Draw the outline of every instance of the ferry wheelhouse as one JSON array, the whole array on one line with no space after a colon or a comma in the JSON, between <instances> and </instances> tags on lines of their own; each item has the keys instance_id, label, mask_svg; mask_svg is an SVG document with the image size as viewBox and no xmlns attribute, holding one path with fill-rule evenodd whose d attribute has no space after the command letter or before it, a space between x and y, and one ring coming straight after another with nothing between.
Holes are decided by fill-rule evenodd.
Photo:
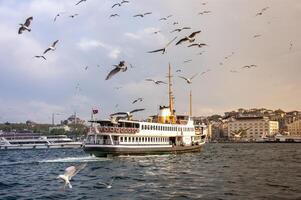
<instances>
[{"instance_id":1,"label":"ferry wheelhouse","mask_svg":"<svg viewBox=\"0 0 301 200\"><path fill-rule=\"evenodd\" d=\"M170 66L169 69L169 106L161 106L158 115L147 121L139 121L131 119L114 121L110 120L91 120L92 125L84 144L84 149L86 152L99 157L111 155L135 155L156 154L175 153L199 151L206 140L207 130L205 125L199 125L195 126L192 120L189 116L188 120L183 120L177 119L173 106L173 98L171 90ZM191 117L191 105L190 107L190 115Z\"/></svg>"}]
</instances>

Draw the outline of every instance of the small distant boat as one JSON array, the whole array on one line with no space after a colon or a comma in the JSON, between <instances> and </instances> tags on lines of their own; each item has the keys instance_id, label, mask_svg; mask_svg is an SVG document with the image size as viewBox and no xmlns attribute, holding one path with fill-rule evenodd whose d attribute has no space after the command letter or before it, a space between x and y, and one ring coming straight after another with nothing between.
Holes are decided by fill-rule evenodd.
<instances>
[{"instance_id":1,"label":"small distant boat","mask_svg":"<svg viewBox=\"0 0 301 200\"><path fill-rule=\"evenodd\" d=\"M69 148L81 148L82 144L82 142L78 142L74 141L70 138L69 138L65 135L53 135L43 136L39 134L29 133L0 133L0 150L19 149L36 149Z\"/></svg>"}]
</instances>

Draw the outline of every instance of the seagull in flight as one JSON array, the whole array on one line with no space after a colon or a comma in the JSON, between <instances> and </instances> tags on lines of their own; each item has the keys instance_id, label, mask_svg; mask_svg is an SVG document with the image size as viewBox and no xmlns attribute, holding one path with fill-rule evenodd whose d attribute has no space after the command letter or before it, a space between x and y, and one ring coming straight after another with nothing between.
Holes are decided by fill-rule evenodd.
<instances>
[{"instance_id":1,"label":"seagull in flight","mask_svg":"<svg viewBox=\"0 0 301 200\"><path fill-rule=\"evenodd\" d=\"M145 12L147 13L137 14L132 17L142 17L143 19L144 16L152 14L152 12Z\"/></svg>"},{"instance_id":2,"label":"seagull in flight","mask_svg":"<svg viewBox=\"0 0 301 200\"><path fill-rule=\"evenodd\" d=\"M195 41L195 38L194 37L202 31L196 31L190 34L190 35L183 38L179 40L176 44L177 45L183 43L181 42L189 41L191 43Z\"/></svg>"},{"instance_id":3,"label":"seagull in flight","mask_svg":"<svg viewBox=\"0 0 301 200\"><path fill-rule=\"evenodd\" d=\"M255 35L254 34L253 38L257 38L262 36L259 34Z\"/></svg>"},{"instance_id":4,"label":"seagull in flight","mask_svg":"<svg viewBox=\"0 0 301 200\"><path fill-rule=\"evenodd\" d=\"M78 5L83 2L86 2L88 0L81 0L74 5Z\"/></svg>"},{"instance_id":5,"label":"seagull in flight","mask_svg":"<svg viewBox=\"0 0 301 200\"><path fill-rule=\"evenodd\" d=\"M182 63L188 63L192 61L192 59L187 59L189 60L186 60Z\"/></svg>"},{"instance_id":6,"label":"seagull in flight","mask_svg":"<svg viewBox=\"0 0 301 200\"><path fill-rule=\"evenodd\" d=\"M212 12L210 11L201 11L203 12L199 12L198 15L208 14Z\"/></svg>"},{"instance_id":7,"label":"seagull in flight","mask_svg":"<svg viewBox=\"0 0 301 200\"><path fill-rule=\"evenodd\" d=\"M142 99L141 97L136 99L131 103L134 104L139 101L140 102L144 101L143 100L143 97Z\"/></svg>"},{"instance_id":8,"label":"seagull in flight","mask_svg":"<svg viewBox=\"0 0 301 200\"><path fill-rule=\"evenodd\" d=\"M252 65L248 65L241 67L247 69L253 68L258 66L253 64Z\"/></svg>"},{"instance_id":9,"label":"seagull in flight","mask_svg":"<svg viewBox=\"0 0 301 200\"><path fill-rule=\"evenodd\" d=\"M31 23L31 22L33 19L32 15L31 17L27 18L24 24L21 23L20 25L19 23L20 27L18 31L18 34L22 34L23 32L23 31L27 30L29 33L31 30L29 27Z\"/></svg>"},{"instance_id":10,"label":"seagull in flight","mask_svg":"<svg viewBox=\"0 0 301 200\"><path fill-rule=\"evenodd\" d=\"M45 54L49 51L52 50L53 51L57 48L55 47L59 40L55 40L57 41L53 42L53 44L46 49L43 54Z\"/></svg>"},{"instance_id":11,"label":"seagull in flight","mask_svg":"<svg viewBox=\"0 0 301 200\"><path fill-rule=\"evenodd\" d=\"M174 25L180 24L177 22L173 22L173 26Z\"/></svg>"},{"instance_id":12,"label":"seagull in flight","mask_svg":"<svg viewBox=\"0 0 301 200\"><path fill-rule=\"evenodd\" d=\"M230 70L231 73L238 73L238 71L236 70Z\"/></svg>"},{"instance_id":13,"label":"seagull in flight","mask_svg":"<svg viewBox=\"0 0 301 200\"><path fill-rule=\"evenodd\" d=\"M259 11L256 15L256 16L260 16L263 15L264 12L270 8L268 7L264 7L266 8L261 9L261 11Z\"/></svg>"},{"instance_id":14,"label":"seagull in flight","mask_svg":"<svg viewBox=\"0 0 301 200\"><path fill-rule=\"evenodd\" d=\"M191 29L191 27L181 27L183 28L179 28L175 29L169 33L177 32L181 32L183 30L187 29Z\"/></svg>"},{"instance_id":15,"label":"seagull in flight","mask_svg":"<svg viewBox=\"0 0 301 200\"><path fill-rule=\"evenodd\" d=\"M56 22L57 18L61 16L61 14L64 14L66 12L61 12L57 14L54 18L54 22Z\"/></svg>"},{"instance_id":16,"label":"seagull in flight","mask_svg":"<svg viewBox=\"0 0 301 200\"><path fill-rule=\"evenodd\" d=\"M194 43L192 44L191 44L187 47L191 47L196 46L200 48L202 48L204 46L209 46L207 44L203 43Z\"/></svg>"},{"instance_id":17,"label":"seagull in flight","mask_svg":"<svg viewBox=\"0 0 301 200\"><path fill-rule=\"evenodd\" d=\"M188 78L187 78L183 76L179 76L179 78L181 78L185 80L186 80L187 83L190 84L192 83L192 79L194 78L198 75L200 74L198 73L194 74L192 77Z\"/></svg>"},{"instance_id":18,"label":"seagull in flight","mask_svg":"<svg viewBox=\"0 0 301 200\"><path fill-rule=\"evenodd\" d=\"M73 18L79 15L80 14L74 14L72 15L68 16L72 18Z\"/></svg>"},{"instance_id":19,"label":"seagull in flight","mask_svg":"<svg viewBox=\"0 0 301 200\"><path fill-rule=\"evenodd\" d=\"M144 109L135 109L129 112L120 112L114 113L110 115L111 118L116 116L125 115L120 117L124 118L122 117L124 117L128 119L132 118L133 115L132 114L136 112L144 111L146 109L142 108Z\"/></svg>"},{"instance_id":20,"label":"seagull in flight","mask_svg":"<svg viewBox=\"0 0 301 200\"><path fill-rule=\"evenodd\" d=\"M293 47L293 43L291 42L290 41L289 50L290 51L291 51Z\"/></svg>"},{"instance_id":21,"label":"seagull in flight","mask_svg":"<svg viewBox=\"0 0 301 200\"><path fill-rule=\"evenodd\" d=\"M163 54L166 52L166 48L175 40L178 38L177 37L173 38L170 42L168 42L164 48L159 49L147 52L149 53L153 53L162 51L162 55Z\"/></svg>"},{"instance_id":22,"label":"seagull in flight","mask_svg":"<svg viewBox=\"0 0 301 200\"><path fill-rule=\"evenodd\" d=\"M181 71L183 70L180 69L176 70L176 72L183 72Z\"/></svg>"},{"instance_id":23,"label":"seagull in flight","mask_svg":"<svg viewBox=\"0 0 301 200\"><path fill-rule=\"evenodd\" d=\"M96 184L101 185L102 185L106 188L108 189L112 188L112 184L114 180L114 179L113 177L109 183L99 182Z\"/></svg>"},{"instance_id":24,"label":"seagull in flight","mask_svg":"<svg viewBox=\"0 0 301 200\"><path fill-rule=\"evenodd\" d=\"M111 14L109 17L109 18L114 17L120 17L120 15L118 14Z\"/></svg>"},{"instance_id":25,"label":"seagull in flight","mask_svg":"<svg viewBox=\"0 0 301 200\"><path fill-rule=\"evenodd\" d=\"M86 167L87 163L82 163L84 164L81 164L77 166L71 166L65 169L65 173L62 175L60 175L56 178L64 180L65 183L64 188L68 185L70 189L71 187L72 189L72 186L70 182L70 180L71 180L73 176L75 176L78 172Z\"/></svg>"},{"instance_id":26,"label":"seagull in flight","mask_svg":"<svg viewBox=\"0 0 301 200\"><path fill-rule=\"evenodd\" d=\"M46 60L46 57L42 55L37 55L33 57L38 58L44 58L42 59Z\"/></svg>"},{"instance_id":27,"label":"seagull in flight","mask_svg":"<svg viewBox=\"0 0 301 200\"><path fill-rule=\"evenodd\" d=\"M153 82L158 85L161 84L168 84L166 82L158 80L150 79L146 79L144 80Z\"/></svg>"},{"instance_id":28,"label":"seagull in flight","mask_svg":"<svg viewBox=\"0 0 301 200\"><path fill-rule=\"evenodd\" d=\"M121 5L121 3L117 3L113 4L111 8L114 8L116 6L120 7Z\"/></svg>"},{"instance_id":29,"label":"seagull in flight","mask_svg":"<svg viewBox=\"0 0 301 200\"><path fill-rule=\"evenodd\" d=\"M112 70L110 72L107 76L105 80L108 80L109 79L116 74L121 71L123 72L127 71L127 66L125 65L125 61L119 61L121 62L117 65L112 65L116 67Z\"/></svg>"},{"instance_id":30,"label":"seagull in flight","mask_svg":"<svg viewBox=\"0 0 301 200\"><path fill-rule=\"evenodd\" d=\"M171 17L173 16L171 15L166 16L168 17L163 17L159 19L159 21L166 20Z\"/></svg>"}]
</instances>

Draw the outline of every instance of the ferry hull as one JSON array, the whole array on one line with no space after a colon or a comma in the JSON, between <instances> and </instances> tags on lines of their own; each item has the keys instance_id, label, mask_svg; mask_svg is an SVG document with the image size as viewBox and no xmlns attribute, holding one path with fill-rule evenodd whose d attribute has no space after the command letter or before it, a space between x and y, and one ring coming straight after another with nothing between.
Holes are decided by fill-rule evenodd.
<instances>
[{"instance_id":1,"label":"ferry hull","mask_svg":"<svg viewBox=\"0 0 301 200\"><path fill-rule=\"evenodd\" d=\"M61 144L43 145L6 145L0 146L0 150L17 150L36 149L70 149L81 148L82 146L82 144L78 143L76 144Z\"/></svg>"},{"instance_id":2,"label":"ferry hull","mask_svg":"<svg viewBox=\"0 0 301 200\"><path fill-rule=\"evenodd\" d=\"M117 156L124 155L151 155L170 154L185 153L192 152L196 152L201 151L203 144L198 144L200 145L188 146L177 146L155 147L155 146L150 148L148 147L133 147L135 146L127 147L118 147L118 145L114 146L104 145L88 145L84 146L84 150L87 154L88 153L97 157Z\"/></svg>"}]
</instances>

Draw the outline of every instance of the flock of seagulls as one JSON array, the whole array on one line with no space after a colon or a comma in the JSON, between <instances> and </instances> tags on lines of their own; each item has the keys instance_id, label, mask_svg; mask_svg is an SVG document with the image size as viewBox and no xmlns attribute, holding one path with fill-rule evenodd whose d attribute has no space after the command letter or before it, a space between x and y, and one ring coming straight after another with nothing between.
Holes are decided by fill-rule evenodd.
<instances>
[{"instance_id":1,"label":"flock of seagulls","mask_svg":"<svg viewBox=\"0 0 301 200\"><path fill-rule=\"evenodd\" d=\"M65 173L56 177L64 181L64 189L67 185L69 188L73 188L70 182L75 175L85 168L87 164L86 163L76 166L71 166L65 169ZM202 48L208 46L206 43L200 42L196 42L196 36L201 33L201 30L198 30L180 39L176 42L174 46L185 44L190 44L186 47L195 47ZM112 123L117 123L121 119L125 119L130 120L134 113L140 112L146 110L143 108L135 109L128 112L117 112L110 115ZM109 80L119 72L126 72L128 69L127 63L123 60L117 64L112 66L114 67L106 76L105 80ZM24 23L19 23L18 34L22 34L27 31L27 32L31 32L31 24L33 20L32 16L26 19ZM37 55L33 57L35 58L42 59L46 60L45 54L51 51L55 51L59 40L55 40L43 53L43 55ZM197 77L205 74L212 70L208 69L207 71L195 73L192 77L187 77L182 75L177 77L184 80L188 84L192 84L193 79ZM149 53L153 53L162 52L162 54L165 54L167 49L179 36L175 36L162 48L146 52ZM170 33L178 33L187 30L191 30L193 27L186 26L182 26L182 27L171 30ZM167 84L164 80L156 80L148 77L145 81L151 82L157 85L163 84ZM118 2L112 5L111 8L121 7L122 5L130 3L130 1L124 0ZM144 12L132 16L138 18L143 18L148 15L152 15L152 12ZM258 11L255 16L262 16L270 7L266 7ZM110 183L99 182L100 185L103 185L107 188L111 188L114 180L113 178ZM255 64L246 65L240 68L244 69L249 69L259 67ZM133 99L132 104L136 104L145 100L141 97ZM53 22L56 22L59 17L66 12L59 12L54 16ZM160 18L159 21L165 21L174 16L169 14L168 16ZM223 65L225 60L227 60L234 55L234 51L231 54L225 57L223 62L220 62L220 65ZM245 130L240 130L239 132L233 133L235 137L241 137L241 135ZM202 15L212 13L208 10L198 12L198 15ZM87 1L88 0L79 0L75 5L77 6ZM109 15L110 18L117 17L121 16L117 13ZM71 18L74 18L80 14L75 13L68 16ZM291 51L293 47L293 43L291 41L289 45L289 50ZM254 38L258 38L262 36L261 34L257 34L252 37ZM176 20L171 24L175 26L179 24ZM230 70L231 73L238 73L238 70ZM157 34L162 31L158 30L153 32L153 34ZM183 62L186 63L193 61L190 59ZM175 71L179 73L183 71L179 69ZM122 87L115 87L116 91ZM198 55L202 55L204 51L197 54ZM79 82L76 87L80 89ZM83 69L88 70L88 65ZM208 3L202 3L202 5L206 5ZM116 104L116 108L119 106ZM132 68L132 65L129 66Z\"/></svg>"}]
</instances>

